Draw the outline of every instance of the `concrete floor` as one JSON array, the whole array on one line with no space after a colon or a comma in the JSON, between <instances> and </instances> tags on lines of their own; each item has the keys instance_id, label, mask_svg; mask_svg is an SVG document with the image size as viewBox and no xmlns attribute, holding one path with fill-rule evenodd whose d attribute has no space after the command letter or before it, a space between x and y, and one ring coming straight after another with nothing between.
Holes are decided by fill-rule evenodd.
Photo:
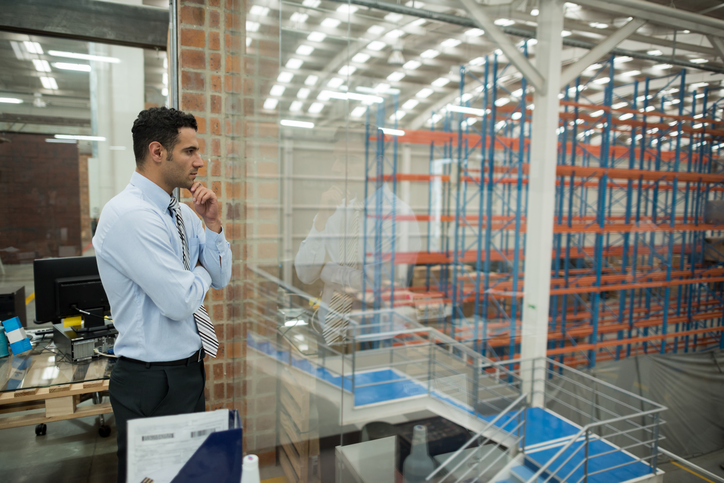
<instances>
[{"instance_id":1,"label":"concrete floor","mask_svg":"<svg viewBox=\"0 0 724 483\"><path fill-rule=\"evenodd\" d=\"M705 481L713 481L708 478L705 479L668 462L667 464L661 465L661 469L666 472L664 480L665 483L701 483ZM719 451L691 459L690 461L694 464L724 479L724 470L721 466L724 462L724 449Z\"/></svg>"}]
</instances>

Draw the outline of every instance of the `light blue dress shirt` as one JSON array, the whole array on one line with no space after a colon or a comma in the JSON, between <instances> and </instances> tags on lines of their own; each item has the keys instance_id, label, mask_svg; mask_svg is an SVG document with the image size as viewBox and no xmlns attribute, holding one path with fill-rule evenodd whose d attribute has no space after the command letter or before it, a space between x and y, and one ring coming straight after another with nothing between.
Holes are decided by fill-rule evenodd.
<instances>
[{"instance_id":1,"label":"light blue dress shirt","mask_svg":"<svg viewBox=\"0 0 724 483\"><path fill-rule=\"evenodd\" d=\"M201 304L209 287L222 288L229 282L231 275L231 251L222 231L219 235L204 227L195 212L185 204L180 204L188 242L191 271L184 269L181 240L172 215L168 208L170 197L163 189L135 171L129 185L104 206L93 241L100 275L110 303L113 322L119 333L115 345L116 355L149 362L177 360L188 357L198 350L202 344L192 315ZM199 259L204 267L196 266Z\"/></svg>"}]
</instances>

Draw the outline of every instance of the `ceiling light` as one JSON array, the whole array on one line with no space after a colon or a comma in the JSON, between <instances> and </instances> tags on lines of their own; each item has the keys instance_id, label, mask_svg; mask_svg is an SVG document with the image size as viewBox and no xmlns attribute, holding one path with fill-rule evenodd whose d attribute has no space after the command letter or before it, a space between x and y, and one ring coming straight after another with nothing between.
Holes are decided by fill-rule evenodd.
<instances>
[{"instance_id":1,"label":"ceiling light","mask_svg":"<svg viewBox=\"0 0 724 483\"><path fill-rule=\"evenodd\" d=\"M348 76L354 74L354 73L357 69L356 67L349 65L345 65L339 69L338 74L344 76Z\"/></svg>"},{"instance_id":2,"label":"ceiling light","mask_svg":"<svg viewBox=\"0 0 724 483\"><path fill-rule=\"evenodd\" d=\"M385 83L380 83L372 90L375 92L384 92L397 91L392 93L399 93L399 90L395 89L391 89L389 84Z\"/></svg>"},{"instance_id":3,"label":"ceiling light","mask_svg":"<svg viewBox=\"0 0 724 483\"><path fill-rule=\"evenodd\" d=\"M309 107L308 112L311 113L318 113L322 111L324 107L324 104L319 102L315 102Z\"/></svg>"},{"instance_id":4,"label":"ceiling light","mask_svg":"<svg viewBox=\"0 0 724 483\"><path fill-rule=\"evenodd\" d=\"M394 72L387 76L387 80L394 82L400 81L401 79L405 77L405 74L401 72Z\"/></svg>"},{"instance_id":5,"label":"ceiling light","mask_svg":"<svg viewBox=\"0 0 724 483\"><path fill-rule=\"evenodd\" d=\"M55 134L53 138L60 139L76 140L89 141L99 141L101 142L106 141L106 138L101 136L79 135L73 135Z\"/></svg>"},{"instance_id":6,"label":"ceiling light","mask_svg":"<svg viewBox=\"0 0 724 483\"><path fill-rule=\"evenodd\" d=\"M301 101L293 101L290 106L289 110L291 111L289 112L296 112L300 111L303 105L303 102Z\"/></svg>"},{"instance_id":7,"label":"ceiling light","mask_svg":"<svg viewBox=\"0 0 724 483\"><path fill-rule=\"evenodd\" d=\"M367 110L367 108L363 106L356 106L352 111L350 115L352 117L358 118L365 114Z\"/></svg>"},{"instance_id":8,"label":"ceiling light","mask_svg":"<svg viewBox=\"0 0 724 483\"><path fill-rule=\"evenodd\" d=\"M102 62L113 63L121 63L120 59L113 57L94 55L51 50L47 53L52 56L85 60Z\"/></svg>"},{"instance_id":9,"label":"ceiling light","mask_svg":"<svg viewBox=\"0 0 724 483\"><path fill-rule=\"evenodd\" d=\"M51 72L51 69L49 64L48 61L44 60L36 59L32 59L32 61L37 72Z\"/></svg>"},{"instance_id":10,"label":"ceiling light","mask_svg":"<svg viewBox=\"0 0 724 483\"><path fill-rule=\"evenodd\" d=\"M416 97L421 98L428 98L433 92L434 94L434 90L429 88L424 88L422 89L416 93Z\"/></svg>"},{"instance_id":11,"label":"ceiling light","mask_svg":"<svg viewBox=\"0 0 724 483\"><path fill-rule=\"evenodd\" d=\"M468 63L472 66L476 66L481 65L485 62L485 58L483 57L478 57L473 59Z\"/></svg>"},{"instance_id":12,"label":"ceiling light","mask_svg":"<svg viewBox=\"0 0 724 483\"><path fill-rule=\"evenodd\" d=\"M356 54L351 60L352 62L359 63L365 63L370 57L370 55L365 53L359 52L361 53Z\"/></svg>"},{"instance_id":13,"label":"ceiling light","mask_svg":"<svg viewBox=\"0 0 724 483\"><path fill-rule=\"evenodd\" d=\"M572 33L570 31L564 30L561 32L561 36L564 37L570 36Z\"/></svg>"},{"instance_id":14,"label":"ceiling light","mask_svg":"<svg viewBox=\"0 0 724 483\"><path fill-rule=\"evenodd\" d=\"M284 91L285 91L286 87L281 85L274 85L270 90L270 95L278 97L283 95Z\"/></svg>"},{"instance_id":15,"label":"ceiling light","mask_svg":"<svg viewBox=\"0 0 724 483\"><path fill-rule=\"evenodd\" d=\"M14 41L10 41L11 46L15 55L18 60L27 60L26 54L24 49L22 48L18 42Z\"/></svg>"},{"instance_id":16,"label":"ceiling light","mask_svg":"<svg viewBox=\"0 0 724 483\"><path fill-rule=\"evenodd\" d=\"M708 83L706 82L702 82L698 83L695 83L690 85L689 87L692 89L697 89L699 88L708 86Z\"/></svg>"},{"instance_id":17,"label":"ceiling light","mask_svg":"<svg viewBox=\"0 0 724 483\"><path fill-rule=\"evenodd\" d=\"M344 94L344 98L354 100L360 101L368 105L375 103L380 103L384 102L384 98L376 95L372 95L358 94L353 92L349 92Z\"/></svg>"},{"instance_id":18,"label":"ceiling light","mask_svg":"<svg viewBox=\"0 0 724 483\"><path fill-rule=\"evenodd\" d=\"M495 105L499 107L503 106L509 103L511 99L507 98L500 98L495 101Z\"/></svg>"},{"instance_id":19,"label":"ceiling light","mask_svg":"<svg viewBox=\"0 0 724 483\"><path fill-rule=\"evenodd\" d=\"M51 64L57 69L74 71L89 72L91 71L91 66L87 64L68 63L59 62Z\"/></svg>"},{"instance_id":20,"label":"ceiling light","mask_svg":"<svg viewBox=\"0 0 724 483\"><path fill-rule=\"evenodd\" d=\"M404 69L413 70L418 68L421 64L420 62L415 60L411 60L404 64L403 67Z\"/></svg>"},{"instance_id":21,"label":"ceiling light","mask_svg":"<svg viewBox=\"0 0 724 483\"><path fill-rule=\"evenodd\" d=\"M511 115L511 118L514 120L519 120L522 116L521 112L517 111Z\"/></svg>"},{"instance_id":22,"label":"ceiling light","mask_svg":"<svg viewBox=\"0 0 724 483\"><path fill-rule=\"evenodd\" d=\"M372 25L372 26L368 28L367 32L374 35L378 35L382 34L385 30L385 27L378 25Z\"/></svg>"},{"instance_id":23,"label":"ceiling light","mask_svg":"<svg viewBox=\"0 0 724 483\"><path fill-rule=\"evenodd\" d=\"M568 10L575 11L580 9L581 7L578 5L574 3L569 2L565 2L564 5L564 7Z\"/></svg>"},{"instance_id":24,"label":"ceiling light","mask_svg":"<svg viewBox=\"0 0 724 483\"><path fill-rule=\"evenodd\" d=\"M246 30L252 32L256 32L258 31L260 27L260 23L258 22L251 21L247 20L246 23Z\"/></svg>"},{"instance_id":25,"label":"ceiling light","mask_svg":"<svg viewBox=\"0 0 724 483\"><path fill-rule=\"evenodd\" d=\"M44 53L42 48L38 42L26 41L23 42L23 43L26 49L29 53L36 54L42 54Z\"/></svg>"},{"instance_id":26,"label":"ceiling light","mask_svg":"<svg viewBox=\"0 0 724 483\"><path fill-rule=\"evenodd\" d=\"M40 77L41 82L44 88L49 89L57 90L58 88L57 82L56 82L55 78L51 77Z\"/></svg>"},{"instance_id":27,"label":"ceiling light","mask_svg":"<svg viewBox=\"0 0 724 483\"><path fill-rule=\"evenodd\" d=\"M389 119L392 123L403 118L406 114L406 112L401 110L397 110L396 113L390 116ZM404 131L403 134L401 135L404 135Z\"/></svg>"},{"instance_id":28,"label":"ceiling light","mask_svg":"<svg viewBox=\"0 0 724 483\"><path fill-rule=\"evenodd\" d=\"M396 46L392 51L388 58L387 63L391 65L402 65L406 62L400 46Z\"/></svg>"},{"instance_id":29,"label":"ceiling light","mask_svg":"<svg viewBox=\"0 0 724 483\"><path fill-rule=\"evenodd\" d=\"M446 108L449 112L457 112L467 114L475 115L481 117L486 114L485 110L477 108L473 108L453 105L449 104Z\"/></svg>"},{"instance_id":30,"label":"ceiling light","mask_svg":"<svg viewBox=\"0 0 724 483\"><path fill-rule=\"evenodd\" d=\"M436 57L439 55L439 51L432 49L428 49L420 54L420 57L425 58L431 59Z\"/></svg>"},{"instance_id":31,"label":"ceiling light","mask_svg":"<svg viewBox=\"0 0 724 483\"><path fill-rule=\"evenodd\" d=\"M249 47L251 44L253 40L252 38L247 36L245 41L246 47Z\"/></svg>"},{"instance_id":32,"label":"ceiling light","mask_svg":"<svg viewBox=\"0 0 724 483\"><path fill-rule=\"evenodd\" d=\"M477 28L472 28L474 29L470 29L465 32L465 35L471 37L478 37L483 35L484 34L484 30Z\"/></svg>"},{"instance_id":33,"label":"ceiling light","mask_svg":"<svg viewBox=\"0 0 724 483\"><path fill-rule=\"evenodd\" d=\"M385 48L387 44L383 42L379 41L374 41L367 45L367 49L375 51L379 51Z\"/></svg>"},{"instance_id":34,"label":"ceiling light","mask_svg":"<svg viewBox=\"0 0 724 483\"><path fill-rule=\"evenodd\" d=\"M307 7L314 8L318 7L320 5L321 1L322 0L304 0L302 4Z\"/></svg>"},{"instance_id":35,"label":"ceiling light","mask_svg":"<svg viewBox=\"0 0 724 483\"><path fill-rule=\"evenodd\" d=\"M163 88L162 89L162 96L164 97L168 97L168 89L169 88L165 87Z\"/></svg>"},{"instance_id":36,"label":"ceiling light","mask_svg":"<svg viewBox=\"0 0 724 483\"><path fill-rule=\"evenodd\" d=\"M307 40L315 42L321 42L326 38L326 34L322 33L323 32L318 32L314 31L316 32L312 32L308 35Z\"/></svg>"},{"instance_id":37,"label":"ceiling light","mask_svg":"<svg viewBox=\"0 0 724 483\"><path fill-rule=\"evenodd\" d=\"M399 22L403 17L403 15L396 13L389 13L384 17L388 22L395 23Z\"/></svg>"},{"instance_id":38,"label":"ceiling light","mask_svg":"<svg viewBox=\"0 0 724 483\"><path fill-rule=\"evenodd\" d=\"M347 4L343 4L337 8L337 12L341 14L352 14L358 10L360 8L357 6Z\"/></svg>"},{"instance_id":39,"label":"ceiling light","mask_svg":"<svg viewBox=\"0 0 724 483\"><path fill-rule=\"evenodd\" d=\"M602 66L602 64L598 63L594 63L586 68L585 71L593 70L597 70L601 68Z\"/></svg>"},{"instance_id":40,"label":"ceiling light","mask_svg":"<svg viewBox=\"0 0 724 483\"><path fill-rule=\"evenodd\" d=\"M708 59L701 58L697 58L695 59L691 59L690 62L698 64L708 63Z\"/></svg>"},{"instance_id":41,"label":"ceiling light","mask_svg":"<svg viewBox=\"0 0 724 483\"><path fill-rule=\"evenodd\" d=\"M595 79L593 82L600 85L602 84L606 84L610 82L610 78L608 77L601 77L603 78Z\"/></svg>"},{"instance_id":42,"label":"ceiling light","mask_svg":"<svg viewBox=\"0 0 724 483\"><path fill-rule=\"evenodd\" d=\"M535 8L531 10L531 15L534 16L538 16L539 14L539 9Z\"/></svg>"},{"instance_id":43,"label":"ceiling light","mask_svg":"<svg viewBox=\"0 0 724 483\"><path fill-rule=\"evenodd\" d=\"M411 25L416 26L420 26L424 25L427 21L426 19L422 18L421 18L412 22Z\"/></svg>"},{"instance_id":44,"label":"ceiling light","mask_svg":"<svg viewBox=\"0 0 724 483\"><path fill-rule=\"evenodd\" d=\"M292 69L298 69L302 66L303 62L301 59L291 58L290 58L285 65L287 68Z\"/></svg>"},{"instance_id":45,"label":"ceiling light","mask_svg":"<svg viewBox=\"0 0 724 483\"><path fill-rule=\"evenodd\" d=\"M609 27L609 25L604 23L598 22L592 22L588 24L590 25L590 26L597 29L605 29Z\"/></svg>"},{"instance_id":46,"label":"ceiling light","mask_svg":"<svg viewBox=\"0 0 724 483\"><path fill-rule=\"evenodd\" d=\"M409 100L405 102L402 106L403 109L410 110L414 109L419 103L419 101L414 99L409 99Z\"/></svg>"},{"instance_id":47,"label":"ceiling light","mask_svg":"<svg viewBox=\"0 0 724 483\"><path fill-rule=\"evenodd\" d=\"M663 52L659 50L651 50L646 52L648 53L646 54L653 56L659 56L663 55Z\"/></svg>"},{"instance_id":48,"label":"ceiling light","mask_svg":"<svg viewBox=\"0 0 724 483\"><path fill-rule=\"evenodd\" d=\"M537 39L533 38L527 40L528 45L531 46L537 45L538 41Z\"/></svg>"},{"instance_id":49,"label":"ceiling light","mask_svg":"<svg viewBox=\"0 0 724 483\"><path fill-rule=\"evenodd\" d=\"M314 124L315 123L302 121L292 120L283 119L279 121L281 125L289 127L296 127L309 129L314 128Z\"/></svg>"},{"instance_id":50,"label":"ceiling light","mask_svg":"<svg viewBox=\"0 0 724 483\"><path fill-rule=\"evenodd\" d=\"M321 90L317 96L317 100L323 101L327 101L332 97L343 99L346 99L346 96L344 94L335 92L328 90Z\"/></svg>"},{"instance_id":51,"label":"ceiling light","mask_svg":"<svg viewBox=\"0 0 724 483\"><path fill-rule=\"evenodd\" d=\"M309 75L306 79L304 83L309 86L314 86L316 83L318 79L318 76L314 75Z\"/></svg>"},{"instance_id":52,"label":"ceiling light","mask_svg":"<svg viewBox=\"0 0 724 483\"><path fill-rule=\"evenodd\" d=\"M344 84L344 80L343 79L338 77L334 77L328 81L327 86L336 89L343 85Z\"/></svg>"},{"instance_id":53,"label":"ceiling light","mask_svg":"<svg viewBox=\"0 0 724 483\"><path fill-rule=\"evenodd\" d=\"M442 87L448 84L451 81L447 78L443 77L441 77L432 82L431 85L435 86L436 87Z\"/></svg>"},{"instance_id":54,"label":"ceiling light","mask_svg":"<svg viewBox=\"0 0 724 483\"><path fill-rule=\"evenodd\" d=\"M591 113L590 115L593 117L600 117L604 115L605 113L605 111L603 110L598 110L596 111Z\"/></svg>"},{"instance_id":55,"label":"ceiling light","mask_svg":"<svg viewBox=\"0 0 724 483\"><path fill-rule=\"evenodd\" d=\"M461 42L460 40L452 38L446 40L441 43L442 46L448 48L453 48L460 44Z\"/></svg>"},{"instance_id":56,"label":"ceiling light","mask_svg":"<svg viewBox=\"0 0 724 483\"><path fill-rule=\"evenodd\" d=\"M619 56L614 58L614 63L616 64L621 63L628 62L633 60L633 58L628 56Z\"/></svg>"},{"instance_id":57,"label":"ceiling light","mask_svg":"<svg viewBox=\"0 0 724 483\"><path fill-rule=\"evenodd\" d=\"M297 98L302 99L307 99L310 93L310 90L306 88L300 88L298 92L297 93Z\"/></svg>"},{"instance_id":58,"label":"ceiling light","mask_svg":"<svg viewBox=\"0 0 724 483\"><path fill-rule=\"evenodd\" d=\"M396 129L386 128L380 128L380 130L382 130L384 134L395 136L403 136L405 135L405 131ZM405 112L398 111L398 114L402 114L401 116L397 116L399 120L399 118L404 117Z\"/></svg>"},{"instance_id":59,"label":"ceiling light","mask_svg":"<svg viewBox=\"0 0 724 483\"><path fill-rule=\"evenodd\" d=\"M296 53L301 55L305 55L305 56L309 55L315 50L314 47L310 46L311 45L302 44L296 49Z\"/></svg>"},{"instance_id":60,"label":"ceiling light","mask_svg":"<svg viewBox=\"0 0 724 483\"><path fill-rule=\"evenodd\" d=\"M295 75L290 72L282 71L278 76L277 81L287 83L291 81Z\"/></svg>"},{"instance_id":61,"label":"ceiling light","mask_svg":"<svg viewBox=\"0 0 724 483\"><path fill-rule=\"evenodd\" d=\"M655 68L664 69L670 69L672 66L672 64L667 64L663 63L661 64L657 64L654 66Z\"/></svg>"},{"instance_id":62,"label":"ceiling light","mask_svg":"<svg viewBox=\"0 0 724 483\"><path fill-rule=\"evenodd\" d=\"M268 12L269 12L269 8L258 5L255 5L250 8L249 13L253 15L260 16L267 16Z\"/></svg>"},{"instance_id":63,"label":"ceiling light","mask_svg":"<svg viewBox=\"0 0 724 483\"><path fill-rule=\"evenodd\" d=\"M406 33L401 30L397 29L393 29L384 35L392 38L399 38L405 34Z\"/></svg>"},{"instance_id":64,"label":"ceiling light","mask_svg":"<svg viewBox=\"0 0 724 483\"><path fill-rule=\"evenodd\" d=\"M308 18L308 15L300 12L295 12L291 15L290 20L291 22L300 23L305 23Z\"/></svg>"},{"instance_id":65,"label":"ceiling light","mask_svg":"<svg viewBox=\"0 0 724 483\"><path fill-rule=\"evenodd\" d=\"M505 18L495 19L494 23L497 25L505 27L515 24L515 21L510 19Z\"/></svg>"},{"instance_id":66,"label":"ceiling light","mask_svg":"<svg viewBox=\"0 0 724 483\"><path fill-rule=\"evenodd\" d=\"M263 109L271 110L275 109L278 103L278 100L274 98L267 98L264 103L263 105Z\"/></svg>"},{"instance_id":67,"label":"ceiling light","mask_svg":"<svg viewBox=\"0 0 724 483\"><path fill-rule=\"evenodd\" d=\"M336 28L341 22L340 20L333 18L325 18L321 23L322 27L332 28Z\"/></svg>"},{"instance_id":68,"label":"ceiling light","mask_svg":"<svg viewBox=\"0 0 724 483\"><path fill-rule=\"evenodd\" d=\"M625 107L628 106L628 102L623 101L613 105L612 106L613 109L620 109Z\"/></svg>"},{"instance_id":69,"label":"ceiling light","mask_svg":"<svg viewBox=\"0 0 724 483\"><path fill-rule=\"evenodd\" d=\"M14 98L0 97L0 103L15 104L20 104L24 102L20 99Z\"/></svg>"},{"instance_id":70,"label":"ceiling light","mask_svg":"<svg viewBox=\"0 0 724 483\"><path fill-rule=\"evenodd\" d=\"M655 106L650 106L646 107L645 111L647 112L651 112L651 111L655 110Z\"/></svg>"},{"instance_id":71,"label":"ceiling light","mask_svg":"<svg viewBox=\"0 0 724 483\"><path fill-rule=\"evenodd\" d=\"M623 73L622 75L627 76L631 76L640 75L641 73L641 71L637 70L634 70Z\"/></svg>"}]
</instances>

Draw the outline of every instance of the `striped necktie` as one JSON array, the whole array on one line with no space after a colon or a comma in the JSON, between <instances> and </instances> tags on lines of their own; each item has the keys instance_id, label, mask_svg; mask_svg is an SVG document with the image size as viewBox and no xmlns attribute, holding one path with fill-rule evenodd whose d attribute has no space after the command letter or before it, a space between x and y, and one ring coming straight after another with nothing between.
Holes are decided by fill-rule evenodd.
<instances>
[{"instance_id":1,"label":"striped necktie","mask_svg":"<svg viewBox=\"0 0 724 483\"><path fill-rule=\"evenodd\" d=\"M202 343L204 351L212 357L216 357L219 345L217 337L215 333L213 324L203 304L193 314ZM188 245L185 233L185 227L179 203L175 197L171 197L169 208L174 217L177 229L182 242L183 252L183 262L186 270L190 270Z\"/></svg>"}]
</instances>

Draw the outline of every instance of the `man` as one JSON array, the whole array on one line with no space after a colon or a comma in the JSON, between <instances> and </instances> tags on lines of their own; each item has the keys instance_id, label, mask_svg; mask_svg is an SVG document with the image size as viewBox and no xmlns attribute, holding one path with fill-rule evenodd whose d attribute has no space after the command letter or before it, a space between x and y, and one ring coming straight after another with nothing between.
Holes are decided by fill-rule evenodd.
<instances>
[{"instance_id":1,"label":"man","mask_svg":"<svg viewBox=\"0 0 724 483\"><path fill-rule=\"evenodd\" d=\"M101 279L109 299L115 327L119 331L114 350L119 357L111 376L109 391L118 431L119 482L126 482L126 422L133 418L200 412L205 408L204 386L205 382L202 341L195 317L209 287L222 288L229 282L231 274L231 250L222 230L219 203L215 194L194 180L204 163L200 156L196 121L192 115L168 108L151 108L140 113L132 128L136 169L128 186L104 206L93 241ZM175 188L188 188L193 196L194 209L203 220L205 229L192 209L180 203L181 225L176 218L172 203L178 207L171 194Z\"/></svg>"}]
</instances>

